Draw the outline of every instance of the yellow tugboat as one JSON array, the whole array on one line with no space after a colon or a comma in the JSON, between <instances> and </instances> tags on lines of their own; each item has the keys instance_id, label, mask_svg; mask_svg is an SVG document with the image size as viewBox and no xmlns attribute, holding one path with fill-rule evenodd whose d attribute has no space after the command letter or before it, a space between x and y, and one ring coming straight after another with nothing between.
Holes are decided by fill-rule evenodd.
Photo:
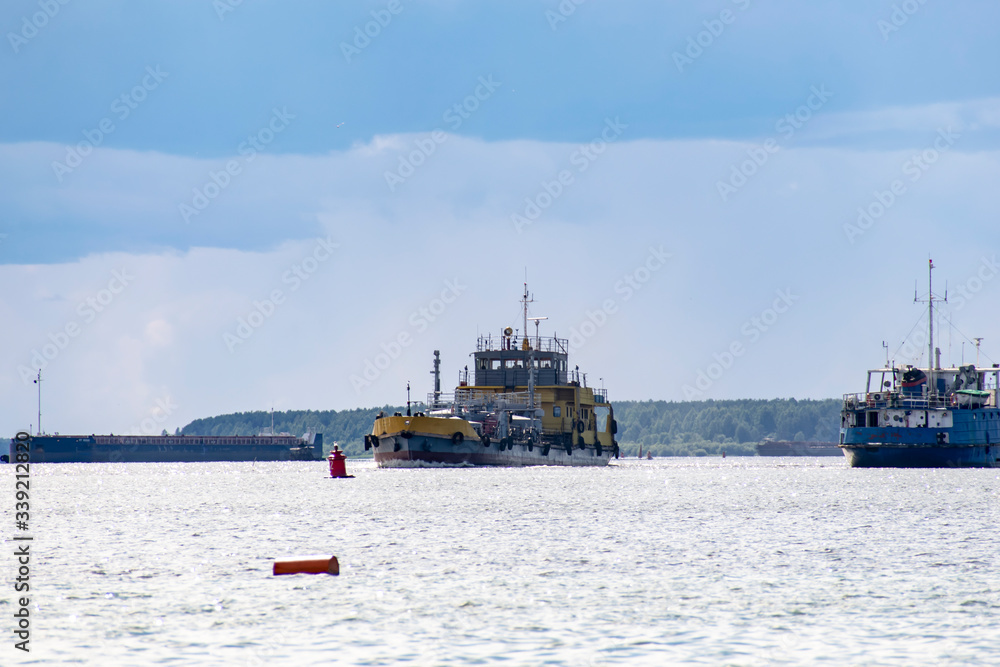
<instances>
[{"instance_id":1,"label":"yellow tugboat","mask_svg":"<svg viewBox=\"0 0 1000 667\"><path fill-rule=\"evenodd\" d=\"M435 350L434 391L427 396L426 411L411 412L408 400L407 415L399 413L390 416L380 413L365 440L365 449L374 449L374 458L380 467L435 465L480 465L503 466L547 465L603 466L620 453L614 438L618 428L605 390L586 386L586 375L568 367L568 339L539 336L538 327L544 317L528 318L529 293L524 285L522 336L507 326L499 336L480 336L474 356L474 382L470 385L467 367L453 395L440 392L440 357ZM536 323L536 336L527 336L528 319Z\"/></svg>"}]
</instances>

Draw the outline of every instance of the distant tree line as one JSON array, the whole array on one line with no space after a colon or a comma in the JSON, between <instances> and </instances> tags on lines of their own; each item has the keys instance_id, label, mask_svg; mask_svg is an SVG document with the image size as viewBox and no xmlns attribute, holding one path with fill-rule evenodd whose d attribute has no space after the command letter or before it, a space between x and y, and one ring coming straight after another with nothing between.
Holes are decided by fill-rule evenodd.
<instances>
[{"instance_id":1,"label":"distant tree line","mask_svg":"<svg viewBox=\"0 0 1000 667\"><path fill-rule=\"evenodd\" d=\"M274 432L302 436L309 432L323 434L325 454L332 448L335 441L349 455L365 455L363 440L365 434L370 433L376 415L381 409L390 414L397 411L405 412L405 408L385 406L379 408L362 408L350 410L306 411L277 411L273 413ZM254 411L229 414L195 420L182 428L181 432L186 435L256 435L272 427L272 413L268 411Z\"/></svg>"},{"instance_id":2,"label":"distant tree line","mask_svg":"<svg viewBox=\"0 0 1000 667\"><path fill-rule=\"evenodd\" d=\"M729 455L755 455L755 443L765 439L838 441L841 403L838 399L800 400L792 399L750 399L688 402L632 401L612 402L618 426L617 438L624 456L636 456L641 449L656 456L694 456L717 455L724 451ZM376 415L381 410L389 414L406 411L404 407L385 406L336 411L285 411L273 413L275 433L287 432L300 436L308 432L322 433L327 451L337 442L349 456L372 455L363 448L364 435L369 433ZM253 435L270 428L273 415L265 410L230 414L194 420L180 431L188 435Z\"/></svg>"},{"instance_id":3,"label":"distant tree line","mask_svg":"<svg viewBox=\"0 0 1000 667\"><path fill-rule=\"evenodd\" d=\"M793 399L741 399L737 400L682 402L648 401L613 402L613 407L619 427L617 438L623 451L628 455L638 455L639 447L655 456L713 455L726 451L727 455L755 455L755 444L767 438L779 440L810 440L834 442L839 439L841 401L837 399L799 400Z\"/></svg>"}]
</instances>

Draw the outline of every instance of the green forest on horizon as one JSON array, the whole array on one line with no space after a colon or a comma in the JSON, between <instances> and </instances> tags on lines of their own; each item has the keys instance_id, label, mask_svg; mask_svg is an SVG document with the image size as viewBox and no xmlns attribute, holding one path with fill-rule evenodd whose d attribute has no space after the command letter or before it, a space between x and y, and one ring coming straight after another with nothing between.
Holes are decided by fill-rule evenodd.
<instances>
[{"instance_id":1,"label":"green forest on horizon","mask_svg":"<svg viewBox=\"0 0 1000 667\"><path fill-rule=\"evenodd\" d=\"M701 456L721 454L724 450L727 455L756 455L755 444L765 439L837 441L839 436L841 400L837 399L802 400L792 399L746 399L673 402L661 401L613 401L612 405L618 425L617 438L624 456L635 456L641 450L656 456ZM275 411L273 415L275 432L285 432L300 436L307 432L322 433L327 452L336 441L349 456L371 456L364 450L363 438L370 430L376 414L381 410L388 412L405 411L405 407L383 406L339 411ZM187 435L254 435L271 427L272 412L254 411L228 414L194 420L180 430Z\"/></svg>"}]
</instances>

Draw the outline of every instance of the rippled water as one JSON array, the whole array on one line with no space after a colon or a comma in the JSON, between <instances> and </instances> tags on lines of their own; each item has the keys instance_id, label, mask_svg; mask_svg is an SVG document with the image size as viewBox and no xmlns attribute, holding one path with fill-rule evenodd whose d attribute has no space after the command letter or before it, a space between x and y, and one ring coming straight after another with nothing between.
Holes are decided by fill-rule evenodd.
<instances>
[{"instance_id":1,"label":"rippled water","mask_svg":"<svg viewBox=\"0 0 1000 667\"><path fill-rule=\"evenodd\" d=\"M33 466L32 655L37 664L79 662L97 664L563 664L798 664L829 659L831 664L1000 664L1000 557L997 552L999 470L850 470L842 459L688 458L617 462L606 468L447 469L379 470L369 462L348 462L355 479L331 480L323 463L54 464ZM341 576L270 576L274 558L327 552L340 558ZM5 467L4 526L13 526L13 465ZM1 564L7 583L13 579L12 530L6 530ZM6 621L0 664L29 657L14 651ZM11 619L12 593L9 583L3 589L2 617Z\"/></svg>"}]
</instances>

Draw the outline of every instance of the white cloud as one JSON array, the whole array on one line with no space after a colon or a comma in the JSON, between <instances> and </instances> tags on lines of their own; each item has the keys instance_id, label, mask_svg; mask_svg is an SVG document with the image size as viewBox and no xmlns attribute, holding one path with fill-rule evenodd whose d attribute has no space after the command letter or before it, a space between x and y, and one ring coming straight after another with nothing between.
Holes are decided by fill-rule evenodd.
<instances>
[{"instance_id":1,"label":"white cloud","mask_svg":"<svg viewBox=\"0 0 1000 667\"><path fill-rule=\"evenodd\" d=\"M1000 128L1000 98L994 97L961 101L952 101L913 106L894 106L861 111L819 113L803 127L799 139L805 141L818 141L837 140L863 146L874 140L892 142L895 146L917 148L939 129L949 127L965 135L994 132Z\"/></svg>"},{"instance_id":2,"label":"white cloud","mask_svg":"<svg viewBox=\"0 0 1000 667\"><path fill-rule=\"evenodd\" d=\"M145 329L146 340L150 345L159 347L168 346L173 342L173 329L168 321L161 319L151 320L146 326Z\"/></svg>"},{"instance_id":3,"label":"white cloud","mask_svg":"<svg viewBox=\"0 0 1000 667\"><path fill-rule=\"evenodd\" d=\"M707 397L832 396L857 389L865 366L881 364L881 340L904 337L917 316L907 298L932 249L943 279L959 279L998 243L994 218L1000 156L967 143L942 156L856 244L847 243L842 226L900 173L909 151L859 151L842 148L782 148L728 202L722 203L715 187L752 144L716 141L622 141L611 146L581 174L571 161L576 145L520 141L489 143L452 136L393 194L382 177L416 137L401 135L326 156L262 155L197 223L203 234L188 231L176 214L177 197L220 163L121 150L98 156L65 198L45 174L27 168L15 184L0 186L22 216L0 249L9 263L15 237L46 229L46 206L33 203L31 192L59 199L61 228L106 249L116 236L169 247L190 240L191 250L100 251L59 263L0 265L0 315L7 324L0 354L0 430L11 432L35 420L35 388L19 378L18 367L32 368L32 356L56 350L43 372L43 423L48 431L122 432L150 417L166 397L178 406L162 426L170 430L196 418L230 411L275 408L337 409L403 402L407 380L418 398L429 389L432 350L442 350L445 386L454 383L479 335L518 325L518 300L525 268L547 330L566 338L609 298L618 308L573 358L595 383L603 377L613 399L683 399L682 387L733 342L746 338L741 327L773 303L775 290L788 288L801 297L706 393ZM546 211L519 235L509 219L565 168L574 178ZM662 246L674 257L626 300L622 282L642 265L652 246ZM403 333L410 341L368 387L356 390L350 380L392 347ZM51 145L0 146L0 172L17 172L10 160L45 161ZM976 303L960 313L976 336L997 330L1000 320ZM448 281L457 279L465 286L457 298L429 320ZM325 260L317 260L318 238L340 244ZM237 327L262 312L251 336L242 339ZM115 270L135 277L113 294ZM71 322L80 330L59 347ZM243 340L229 349L226 333ZM282 303L266 305L278 289Z\"/></svg>"}]
</instances>

